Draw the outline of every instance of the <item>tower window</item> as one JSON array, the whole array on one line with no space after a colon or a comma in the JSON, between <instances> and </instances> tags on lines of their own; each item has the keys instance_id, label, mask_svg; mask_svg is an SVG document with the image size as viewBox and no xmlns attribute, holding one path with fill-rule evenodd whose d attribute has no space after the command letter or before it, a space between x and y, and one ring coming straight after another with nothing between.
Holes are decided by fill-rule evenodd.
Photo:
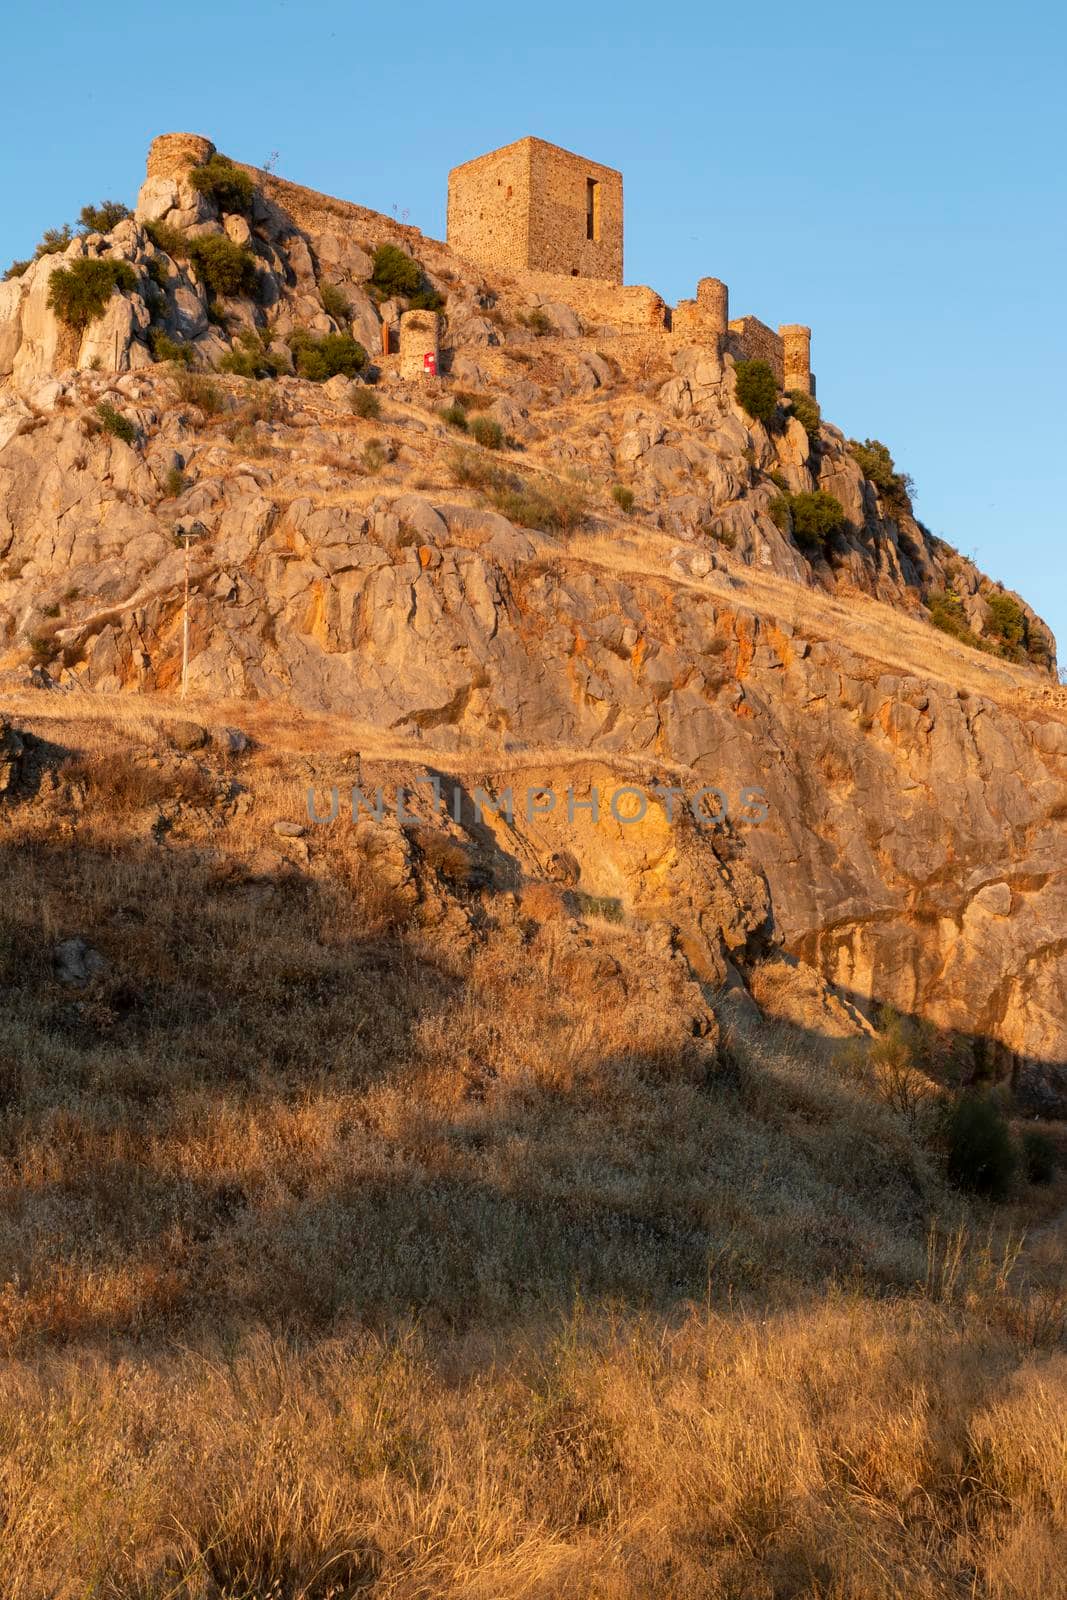
<instances>
[{"instance_id":1,"label":"tower window","mask_svg":"<svg viewBox=\"0 0 1067 1600\"><path fill-rule=\"evenodd\" d=\"M586 184L586 215L587 241L600 242L600 182L589 178Z\"/></svg>"}]
</instances>

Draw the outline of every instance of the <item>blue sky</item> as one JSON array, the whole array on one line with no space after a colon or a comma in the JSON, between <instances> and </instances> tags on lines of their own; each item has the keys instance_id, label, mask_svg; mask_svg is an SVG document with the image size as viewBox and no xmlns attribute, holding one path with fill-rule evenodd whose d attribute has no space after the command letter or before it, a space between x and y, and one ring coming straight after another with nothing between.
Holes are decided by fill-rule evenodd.
<instances>
[{"instance_id":1,"label":"blue sky","mask_svg":"<svg viewBox=\"0 0 1067 1600\"><path fill-rule=\"evenodd\" d=\"M30 253L43 228L74 218L86 200L135 198L149 138L166 130L202 131L228 153L260 165L277 150L279 174L407 218L443 237L448 167L517 137L536 133L624 171L627 281L650 284L674 302L707 273L729 282L732 314L810 324L823 412L850 434L882 438L917 483L920 519L1034 604L1067 647L1067 500L1061 488L1067 358L1064 74L1067 20L1050 5L801 5L768 0L759 8L601 4L371 6L286 0L135 11L45 1L8 15L0 122L0 262Z\"/></svg>"}]
</instances>

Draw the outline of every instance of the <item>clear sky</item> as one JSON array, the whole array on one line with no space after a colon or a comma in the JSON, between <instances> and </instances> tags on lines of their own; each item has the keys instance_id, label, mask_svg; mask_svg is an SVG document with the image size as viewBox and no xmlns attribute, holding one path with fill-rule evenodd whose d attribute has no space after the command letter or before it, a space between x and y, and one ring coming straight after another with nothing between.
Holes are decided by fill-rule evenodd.
<instances>
[{"instance_id":1,"label":"clear sky","mask_svg":"<svg viewBox=\"0 0 1067 1600\"><path fill-rule=\"evenodd\" d=\"M729 283L732 314L813 326L813 363L824 413L853 436L882 438L917 484L916 512L924 522L1034 604L1067 647L1067 499L1062 486L1067 389L1065 156L1067 19L1052 3L845 5L766 1L758 7L594 3L374 5L285 0L136 9L44 0L11 8L5 21L0 112L0 263L29 254L42 231L105 196L134 201L149 140L160 131L200 131L227 153L260 165L276 150L279 174L399 216L442 238L449 166L530 133L620 168L625 176L627 282L649 283L673 303L709 274Z\"/></svg>"}]
</instances>

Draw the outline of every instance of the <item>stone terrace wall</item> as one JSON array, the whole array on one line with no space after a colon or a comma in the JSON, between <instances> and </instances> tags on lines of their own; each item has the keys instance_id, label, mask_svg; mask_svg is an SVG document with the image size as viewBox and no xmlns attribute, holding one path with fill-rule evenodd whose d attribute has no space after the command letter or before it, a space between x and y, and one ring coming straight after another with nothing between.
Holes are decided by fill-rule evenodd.
<instances>
[{"instance_id":1,"label":"stone terrace wall","mask_svg":"<svg viewBox=\"0 0 1067 1600\"><path fill-rule=\"evenodd\" d=\"M733 337L730 342L730 349L735 358L747 360L760 360L766 362L773 370L779 387L784 387L784 348L782 338L769 327L754 317L748 316L729 322L729 332Z\"/></svg>"}]
</instances>

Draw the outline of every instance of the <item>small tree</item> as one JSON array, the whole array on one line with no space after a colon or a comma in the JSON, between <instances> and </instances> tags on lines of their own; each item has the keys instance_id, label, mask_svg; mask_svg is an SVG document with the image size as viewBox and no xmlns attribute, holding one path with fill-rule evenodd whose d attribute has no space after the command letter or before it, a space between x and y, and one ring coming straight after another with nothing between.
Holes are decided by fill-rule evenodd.
<instances>
[{"instance_id":1,"label":"small tree","mask_svg":"<svg viewBox=\"0 0 1067 1600\"><path fill-rule=\"evenodd\" d=\"M444 303L443 297L426 282L422 267L397 246L387 243L379 246L374 253L371 285L380 298L402 297L407 299L411 310L438 310Z\"/></svg>"},{"instance_id":2,"label":"small tree","mask_svg":"<svg viewBox=\"0 0 1067 1600\"><path fill-rule=\"evenodd\" d=\"M993 1100L968 1092L960 1097L951 1108L946 1121L946 1140L949 1178L956 1186L993 1199L1003 1199L1008 1194L1017 1164L1017 1157L1007 1120Z\"/></svg>"},{"instance_id":3,"label":"small tree","mask_svg":"<svg viewBox=\"0 0 1067 1600\"><path fill-rule=\"evenodd\" d=\"M873 483L888 506L897 512L911 514L914 485L909 475L897 472L892 456L887 446L877 440L867 439L861 443L856 440L849 440L848 448L867 479Z\"/></svg>"},{"instance_id":4,"label":"small tree","mask_svg":"<svg viewBox=\"0 0 1067 1600\"><path fill-rule=\"evenodd\" d=\"M832 495L825 491L820 490L812 492L804 492L788 496L794 535L800 544L814 548L824 548L833 534L841 530L845 524L845 514L841 503Z\"/></svg>"},{"instance_id":5,"label":"small tree","mask_svg":"<svg viewBox=\"0 0 1067 1600\"><path fill-rule=\"evenodd\" d=\"M250 251L236 244L224 235L206 235L188 240L187 253L199 276L215 294L230 297L255 291L257 281L255 257Z\"/></svg>"},{"instance_id":6,"label":"small tree","mask_svg":"<svg viewBox=\"0 0 1067 1600\"><path fill-rule=\"evenodd\" d=\"M138 279L128 262L113 259L84 257L73 261L69 268L61 268L53 273L50 280L47 304L65 324L80 332L104 313L107 303L115 289L131 291L137 289Z\"/></svg>"},{"instance_id":7,"label":"small tree","mask_svg":"<svg viewBox=\"0 0 1067 1600\"><path fill-rule=\"evenodd\" d=\"M315 339L304 330L296 330L288 339L298 376L313 382L323 382L339 374L350 377L360 375L367 363L367 352L357 341L346 335L330 334Z\"/></svg>"},{"instance_id":8,"label":"small tree","mask_svg":"<svg viewBox=\"0 0 1067 1600\"><path fill-rule=\"evenodd\" d=\"M416 295L423 286L423 273L418 263L393 244L384 243L375 250L373 261L372 284L385 297Z\"/></svg>"},{"instance_id":9,"label":"small tree","mask_svg":"<svg viewBox=\"0 0 1067 1600\"><path fill-rule=\"evenodd\" d=\"M778 399L777 383L773 370L765 361L738 361L735 366L736 396L739 403L748 414L768 426L773 422L777 411Z\"/></svg>"},{"instance_id":10,"label":"small tree","mask_svg":"<svg viewBox=\"0 0 1067 1600\"><path fill-rule=\"evenodd\" d=\"M79 215L80 230L84 233L108 234L122 221L132 216L131 210L124 203L105 199L97 206L87 205L82 208Z\"/></svg>"}]
</instances>

